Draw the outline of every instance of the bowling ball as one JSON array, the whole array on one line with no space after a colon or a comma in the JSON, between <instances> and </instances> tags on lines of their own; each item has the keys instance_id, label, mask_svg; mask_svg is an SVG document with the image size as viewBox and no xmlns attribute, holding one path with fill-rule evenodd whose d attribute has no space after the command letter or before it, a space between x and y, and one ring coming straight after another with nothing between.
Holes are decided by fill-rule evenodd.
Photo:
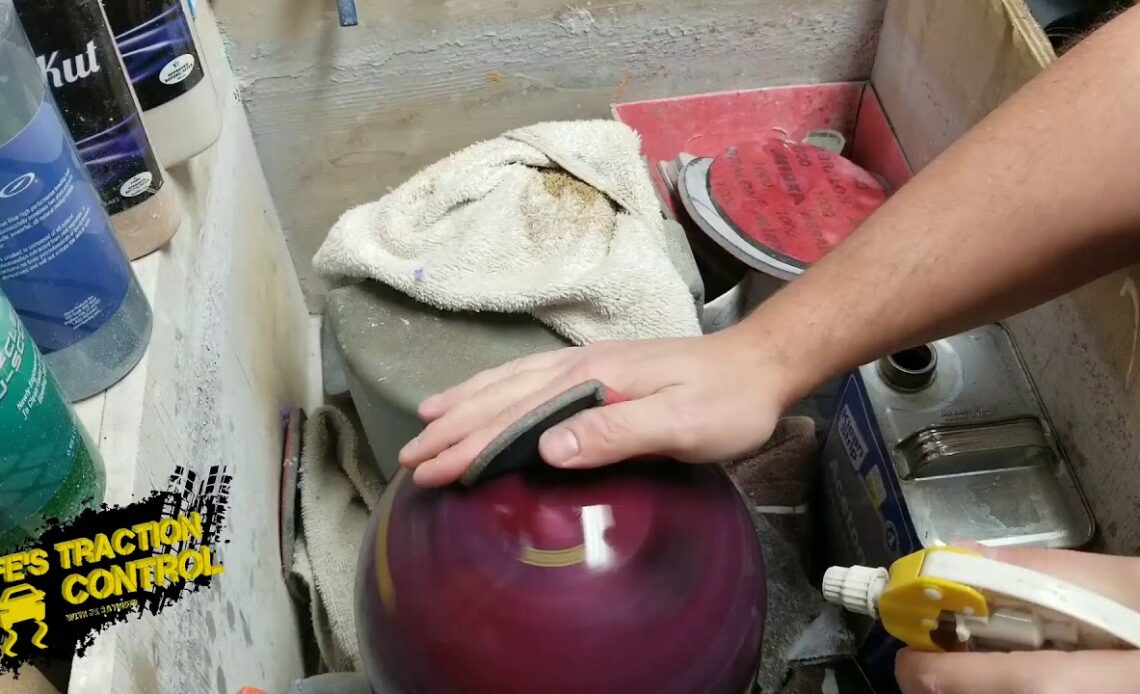
<instances>
[{"instance_id":1,"label":"bowling ball","mask_svg":"<svg viewBox=\"0 0 1140 694\"><path fill-rule=\"evenodd\" d=\"M751 514L735 486L720 467L647 460L588 471L565 471L539 465L468 487L420 488L403 472L390 484L376 510L363 544L357 588L357 626L366 672L376 693L574 693L737 694L749 691L758 668L766 609L765 570Z\"/></svg>"}]
</instances>

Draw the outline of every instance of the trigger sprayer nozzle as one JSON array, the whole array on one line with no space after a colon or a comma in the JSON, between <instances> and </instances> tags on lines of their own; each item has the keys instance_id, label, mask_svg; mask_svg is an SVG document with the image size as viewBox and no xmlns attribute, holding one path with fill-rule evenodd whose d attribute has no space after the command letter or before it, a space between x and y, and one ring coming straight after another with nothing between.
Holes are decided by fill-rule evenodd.
<instances>
[{"instance_id":1,"label":"trigger sprayer nozzle","mask_svg":"<svg viewBox=\"0 0 1140 694\"><path fill-rule=\"evenodd\" d=\"M848 610L878 619L878 600L889 579L889 571L884 568L872 568L860 566L844 567L835 566L827 570L823 580L823 595L827 602L843 607Z\"/></svg>"}]
</instances>

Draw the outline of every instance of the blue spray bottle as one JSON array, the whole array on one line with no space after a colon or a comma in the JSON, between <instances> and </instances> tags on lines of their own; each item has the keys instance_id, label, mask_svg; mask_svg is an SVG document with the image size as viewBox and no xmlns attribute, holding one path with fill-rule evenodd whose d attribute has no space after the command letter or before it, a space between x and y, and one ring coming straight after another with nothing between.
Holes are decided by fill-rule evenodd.
<instances>
[{"instance_id":1,"label":"blue spray bottle","mask_svg":"<svg viewBox=\"0 0 1140 694\"><path fill-rule=\"evenodd\" d=\"M86 171L45 82L39 66L18 21L11 0L0 0L0 287L15 308L69 400L76 401L101 392L125 376L141 359L150 337L152 312L116 239L97 192Z\"/></svg>"}]
</instances>

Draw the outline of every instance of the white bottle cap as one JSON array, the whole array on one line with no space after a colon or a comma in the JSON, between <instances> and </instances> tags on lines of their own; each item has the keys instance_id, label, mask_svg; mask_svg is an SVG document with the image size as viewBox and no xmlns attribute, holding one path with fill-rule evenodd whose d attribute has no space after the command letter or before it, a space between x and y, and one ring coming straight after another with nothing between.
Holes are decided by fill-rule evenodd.
<instances>
[{"instance_id":1,"label":"white bottle cap","mask_svg":"<svg viewBox=\"0 0 1140 694\"><path fill-rule=\"evenodd\" d=\"M823 595L827 602L841 606L850 611L878 618L878 600L889 579L889 572L884 568L873 568L858 566L848 567L832 567L826 571L823 581Z\"/></svg>"}]
</instances>

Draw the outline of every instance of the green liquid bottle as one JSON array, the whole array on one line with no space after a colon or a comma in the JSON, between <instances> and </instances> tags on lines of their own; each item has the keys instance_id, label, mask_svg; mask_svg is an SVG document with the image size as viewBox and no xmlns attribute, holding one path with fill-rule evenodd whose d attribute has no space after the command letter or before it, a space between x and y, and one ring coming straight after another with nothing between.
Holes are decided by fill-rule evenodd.
<instances>
[{"instance_id":1,"label":"green liquid bottle","mask_svg":"<svg viewBox=\"0 0 1140 694\"><path fill-rule=\"evenodd\" d=\"M105 489L105 473L102 460L42 358L24 325L4 295L0 293L0 556L35 537L52 520L67 521L102 502Z\"/></svg>"}]
</instances>

